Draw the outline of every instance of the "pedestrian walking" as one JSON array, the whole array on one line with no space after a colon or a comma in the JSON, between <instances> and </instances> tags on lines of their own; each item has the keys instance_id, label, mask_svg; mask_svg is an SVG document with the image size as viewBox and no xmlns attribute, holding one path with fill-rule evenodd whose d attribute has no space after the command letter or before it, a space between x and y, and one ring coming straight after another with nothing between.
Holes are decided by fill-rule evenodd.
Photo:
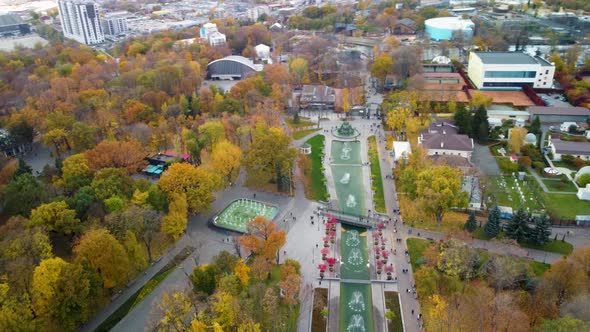
<instances>
[{"instance_id":1,"label":"pedestrian walking","mask_svg":"<svg viewBox=\"0 0 590 332\"><path fill-rule=\"evenodd\" d=\"M414 315L414 309L412 309L411 312L412 315Z\"/></svg>"}]
</instances>

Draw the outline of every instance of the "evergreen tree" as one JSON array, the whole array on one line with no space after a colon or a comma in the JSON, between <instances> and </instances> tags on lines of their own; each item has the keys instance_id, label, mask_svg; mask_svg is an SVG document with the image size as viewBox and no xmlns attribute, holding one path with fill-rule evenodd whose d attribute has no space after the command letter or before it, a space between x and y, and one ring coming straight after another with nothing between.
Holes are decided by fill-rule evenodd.
<instances>
[{"instance_id":1,"label":"evergreen tree","mask_svg":"<svg viewBox=\"0 0 590 332\"><path fill-rule=\"evenodd\" d=\"M529 217L527 213L525 212L523 207L520 207L506 226L505 233L511 238L518 242L522 242L528 240L531 234L531 231L527 223Z\"/></svg>"},{"instance_id":2,"label":"evergreen tree","mask_svg":"<svg viewBox=\"0 0 590 332\"><path fill-rule=\"evenodd\" d=\"M484 142L488 141L489 131L489 125L486 108L482 104L477 110L473 116L471 125L472 133L471 137L479 141Z\"/></svg>"},{"instance_id":3,"label":"evergreen tree","mask_svg":"<svg viewBox=\"0 0 590 332\"><path fill-rule=\"evenodd\" d=\"M464 229L468 231L469 232L473 232L477 228L477 224L474 212L471 212L468 218L466 223L464 225Z\"/></svg>"},{"instance_id":4,"label":"evergreen tree","mask_svg":"<svg viewBox=\"0 0 590 332\"><path fill-rule=\"evenodd\" d=\"M488 216L488 220L484 228L485 233L489 238L493 238L497 236L501 230L500 217L500 211L499 206L495 205L490 212Z\"/></svg>"},{"instance_id":5,"label":"evergreen tree","mask_svg":"<svg viewBox=\"0 0 590 332\"><path fill-rule=\"evenodd\" d=\"M541 132L541 124L539 116L537 115L532 122L530 127L529 132L536 134L540 134Z\"/></svg>"},{"instance_id":6,"label":"evergreen tree","mask_svg":"<svg viewBox=\"0 0 590 332\"><path fill-rule=\"evenodd\" d=\"M26 162L21 158L18 159L18 163L17 170L16 168L14 175L13 173L13 178L15 178L21 175L26 174L32 174L32 168L26 164Z\"/></svg>"},{"instance_id":7,"label":"evergreen tree","mask_svg":"<svg viewBox=\"0 0 590 332\"><path fill-rule=\"evenodd\" d=\"M535 218L535 228L531 230L531 241L535 244L540 245L544 245L549 241L551 233L551 224L549 219L546 215L542 215L542 216Z\"/></svg>"},{"instance_id":8,"label":"evergreen tree","mask_svg":"<svg viewBox=\"0 0 590 332\"><path fill-rule=\"evenodd\" d=\"M465 107L461 107L455 112L454 116L454 120L455 124L458 128L458 133L463 134L471 136L472 126L471 128L472 119L471 112L467 109Z\"/></svg>"}]
</instances>

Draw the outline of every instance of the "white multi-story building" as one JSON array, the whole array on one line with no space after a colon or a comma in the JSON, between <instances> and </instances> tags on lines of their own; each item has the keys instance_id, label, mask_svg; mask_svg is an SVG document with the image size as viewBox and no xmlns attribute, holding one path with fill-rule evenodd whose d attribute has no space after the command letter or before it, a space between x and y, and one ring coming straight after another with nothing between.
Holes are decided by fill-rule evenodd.
<instances>
[{"instance_id":1,"label":"white multi-story building","mask_svg":"<svg viewBox=\"0 0 590 332\"><path fill-rule=\"evenodd\" d=\"M533 88L551 88L553 84L553 80L555 71L555 66L544 59L540 57L534 57L525 53L517 52L471 52L469 57L468 72L469 78L478 89L521 89L525 84Z\"/></svg>"},{"instance_id":2,"label":"white multi-story building","mask_svg":"<svg viewBox=\"0 0 590 332\"><path fill-rule=\"evenodd\" d=\"M206 23L201 27L200 32L200 37L207 40L211 46L220 46L226 44L226 36L218 31L217 27L215 23Z\"/></svg>"},{"instance_id":3,"label":"white multi-story building","mask_svg":"<svg viewBox=\"0 0 590 332\"><path fill-rule=\"evenodd\" d=\"M268 6L259 6L247 9L246 14L249 19L254 22L258 21L259 17L264 14L269 15L270 15L270 7Z\"/></svg>"},{"instance_id":4,"label":"white multi-story building","mask_svg":"<svg viewBox=\"0 0 590 332\"><path fill-rule=\"evenodd\" d=\"M125 32L128 30L127 23L127 18L128 12L116 12L114 13L110 13L106 15L101 19L101 23L104 34L107 35L115 36Z\"/></svg>"},{"instance_id":5,"label":"white multi-story building","mask_svg":"<svg viewBox=\"0 0 590 332\"><path fill-rule=\"evenodd\" d=\"M90 45L102 43L105 39L100 22L99 15L99 9L97 4L91 1L75 0L58 0L58 6L59 14L65 38L72 39L84 44Z\"/></svg>"}]
</instances>

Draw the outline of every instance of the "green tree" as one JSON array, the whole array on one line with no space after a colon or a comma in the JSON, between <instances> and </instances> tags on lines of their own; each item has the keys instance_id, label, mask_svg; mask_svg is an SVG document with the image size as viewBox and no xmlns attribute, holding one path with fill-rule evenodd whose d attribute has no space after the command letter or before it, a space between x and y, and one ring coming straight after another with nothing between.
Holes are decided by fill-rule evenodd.
<instances>
[{"instance_id":1,"label":"green tree","mask_svg":"<svg viewBox=\"0 0 590 332\"><path fill-rule=\"evenodd\" d=\"M225 130L222 123L218 121L211 121L199 126L198 130L200 135L203 135L205 144L209 148L207 149L212 152L213 146L225 139Z\"/></svg>"},{"instance_id":2,"label":"green tree","mask_svg":"<svg viewBox=\"0 0 590 332\"><path fill-rule=\"evenodd\" d=\"M477 227L477 223L476 218L474 212L471 212L463 228L469 232L474 232Z\"/></svg>"},{"instance_id":3,"label":"green tree","mask_svg":"<svg viewBox=\"0 0 590 332\"><path fill-rule=\"evenodd\" d=\"M126 203L121 197L115 195L111 197L104 200L104 204L107 212L110 213L122 211L125 207Z\"/></svg>"},{"instance_id":4,"label":"green tree","mask_svg":"<svg viewBox=\"0 0 590 332\"><path fill-rule=\"evenodd\" d=\"M214 293L216 284L216 277L219 273L219 268L214 264L205 264L207 265L195 266L193 272L189 277L193 285L193 290L197 293L201 292L208 295L212 295Z\"/></svg>"},{"instance_id":5,"label":"green tree","mask_svg":"<svg viewBox=\"0 0 590 332\"><path fill-rule=\"evenodd\" d=\"M449 166L436 166L422 171L418 174L417 181L417 196L425 210L435 216L438 225L441 224L444 213L452 207L462 207L466 205L467 201L467 194L461 190L461 182L462 176L460 171Z\"/></svg>"},{"instance_id":6,"label":"green tree","mask_svg":"<svg viewBox=\"0 0 590 332\"><path fill-rule=\"evenodd\" d=\"M105 168L98 171L95 175L91 185L96 197L102 200L104 200L114 196L129 198L132 193L132 187L133 181L126 173L125 169L117 168Z\"/></svg>"},{"instance_id":7,"label":"green tree","mask_svg":"<svg viewBox=\"0 0 590 332\"><path fill-rule=\"evenodd\" d=\"M541 124L539 116L537 114L533 120L529 128L529 132L536 134L536 135L541 134Z\"/></svg>"},{"instance_id":8,"label":"green tree","mask_svg":"<svg viewBox=\"0 0 590 332\"><path fill-rule=\"evenodd\" d=\"M496 237L500 232L501 230L500 210L498 206L496 204L491 210L488 216L488 220L484 227L484 231L487 237L492 238Z\"/></svg>"},{"instance_id":9,"label":"green tree","mask_svg":"<svg viewBox=\"0 0 590 332\"><path fill-rule=\"evenodd\" d=\"M76 215L80 218L83 218L92 204L95 200L94 190L90 186L86 186L79 189L73 197L68 199L68 205L76 211Z\"/></svg>"},{"instance_id":10,"label":"green tree","mask_svg":"<svg viewBox=\"0 0 590 332\"><path fill-rule=\"evenodd\" d=\"M481 142L485 142L488 140L489 132L489 125L486 108L483 106L479 106L472 119L472 126L471 124L472 131L472 137Z\"/></svg>"},{"instance_id":11,"label":"green tree","mask_svg":"<svg viewBox=\"0 0 590 332\"><path fill-rule=\"evenodd\" d=\"M535 227L530 230L530 240L534 243L541 246L549 242L551 234L551 223L547 215L543 214L543 215L535 218Z\"/></svg>"},{"instance_id":12,"label":"green tree","mask_svg":"<svg viewBox=\"0 0 590 332\"><path fill-rule=\"evenodd\" d=\"M460 107L454 114L454 122L458 128L458 132L465 135L472 136L472 116L471 111L464 107Z\"/></svg>"},{"instance_id":13,"label":"green tree","mask_svg":"<svg viewBox=\"0 0 590 332\"><path fill-rule=\"evenodd\" d=\"M590 173L586 173L588 174L583 174L578 177L576 181L580 187L586 187L588 183L589 185L590 183Z\"/></svg>"},{"instance_id":14,"label":"green tree","mask_svg":"<svg viewBox=\"0 0 590 332\"><path fill-rule=\"evenodd\" d=\"M549 319L545 320L538 326L534 328L534 332L585 332L590 330L590 322L586 322L582 320L576 319L569 315L560 318L554 319Z\"/></svg>"},{"instance_id":15,"label":"green tree","mask_svg":"<svg viewBox=\"0 0 590 332\"><path fill-rule=\"evenodd\" d=\"M82 187L89 185L91 182L93 173L91 169L89 168L87 160L84 154L76 154L68 157L63 161L62 168L62 178L64 182L66 189L71 192L75 191Z\"/></svg>"},{"instance_id":16,"label":"green tree","mask_svg":"<svg viewBox=\"0 0 590 332\"><path fill-rule=\"evenodd\" d=\"M15 178L23 174L32 174L32 168L26 164L26 163L22 158L18 158L18 165L13 175L13 178Z\"/></svg>"},{"instance_id":17,"label":"green tree","mask_svg":"<svg viewBox=\"0 0 590 332\"><path fill-rule=\"evenodd\" d=\"M4 208L6 213L10 215L21 214L19 215L28 216L31 210L37 206L43 201L44 195L44 190L40 183L30 174L26 173L19 176L10 181L6 187L4 192L5 202Z\"/></svg>"},{"instance_id":18,"label":"green tree","mask_svg":"<svg viewBox=\"0 0 590 332\"><path fill-rule=\"evenodd\" d=\"M291 147L292 138L285 134L282 129L273 127L269 128L264 125L259 123L253 135L253 140L245 153L243 163L246 169L248 176L248 180L252 183L257 183L262 184L270 182L275 183L278 191L284 190L290 188L291 174L298 152L296 148Z\"/></svg>"},{"instance_id":19,"label":"green tree","mask_svg":"<svg viewBox=\"0 0 590 332\"><path fill-rule=\"evenodd\" d=\"M86 124L82 122L75 122L72 127L72 130L70 135L72 142L74 146L73 150L78 153L86 150L90 149L96 145L97 137L97 129Z\"/></svg>"},{"instance_id":20,"label":"green tree","mask_svg":"<svg viewBox=\"0 0 590 332\"><path fill-rule=\"evenodd\" d=\"M48 231L54 231L69 234L77 232L80 226L80 220L76 218L76 212L70 209L65 201L59 201L41 205L37 208L31 211L31 218L30 216L29 226L39 226Z\"/></svg>"},{"instance_id":21,"label":"green tree","mask_svg":"<svg viewBox=\"0 0 590 332\"><path fill-rule=\"evenodd\" d=\"M377 79L380 87L383 87L386 77L393 72L393 68L394 62L392 58L386 54L380 54L371 66L370 69L371 75Z\"/></svg>"},{"instance_id":22,"label":"green tree","mask_svg":"<svg viewBox=\"0 0 590 332\"><path fill-rule=\"evenodd\" d=\"M529 218L529 216L525 211L523 207L520 207L507 224L505 228L505 232L507 236L519 242L523 242L528 240L531 232L529 227L527 223Z\"/></svg>"}]
</instances>

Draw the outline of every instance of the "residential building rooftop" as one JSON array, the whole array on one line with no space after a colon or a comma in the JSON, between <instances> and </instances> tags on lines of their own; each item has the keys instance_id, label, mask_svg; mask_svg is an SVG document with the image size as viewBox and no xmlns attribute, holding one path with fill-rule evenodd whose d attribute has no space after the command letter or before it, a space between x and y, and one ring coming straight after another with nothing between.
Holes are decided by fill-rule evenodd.
<instances>
[{"instance_id":1,"label":"residential building rooftop","mask_svg":"<svg viewBox=\"0 0 590 332\"><path fill-rule=\"evenodd\" d=\"M556 152L563 155L565 154L570 155L590 155L590 142L583 142L563 141L559 139L552 139L550 144L554 145Z\"/></svg>"},{"instance_id":2,"label":"residential building rooftop","mask_svg":"<svg viewBox=\"0 0 590 332\"><path fill-rule=\"evenodd\" d=\"M533 106L528 108L528 112L532 115L578 115L582 116L583 115L590 116L590 109L583 107L563 107L541 106Z\"/></svg>"}]
</instances>

